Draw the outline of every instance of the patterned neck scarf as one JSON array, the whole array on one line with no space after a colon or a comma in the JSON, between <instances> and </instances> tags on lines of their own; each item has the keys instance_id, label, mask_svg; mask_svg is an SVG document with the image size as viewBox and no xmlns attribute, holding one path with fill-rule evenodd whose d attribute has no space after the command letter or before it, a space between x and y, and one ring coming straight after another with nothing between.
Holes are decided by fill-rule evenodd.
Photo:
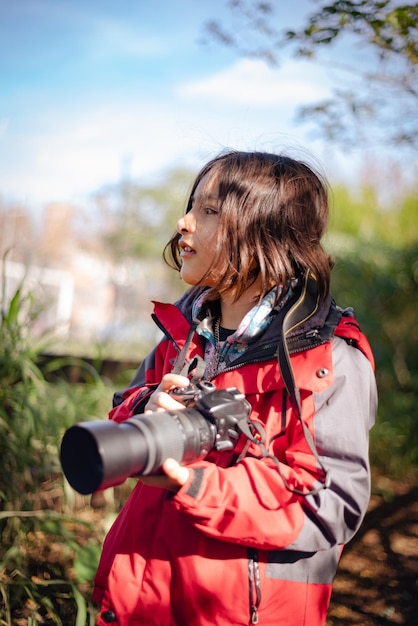
<instances>
[{"instance_id":1,"label":"patterned neck scarf","mask_svg":"<svg viewBox=\"0 0 418 626\"><path fill-rule=\"evenodd\" d=\"M292 285L285 294L279 305L274 306L278 289L274 288L266 294L261 303L254 306L244 317L236 330L229 335L223 343L219 339L219 320L220 314L213 312L220 307L214 303L211 309L205 301L205 292L201 293L194 302L192 312L194 320L200 320L196 329L197 333L206 339L204 359L206 364L204 379L210 380L215 376L231 366L235 360L242 356L248 348L249 344L254 342L267 329L275 315L293 296L297 287L296 281L292 281Z\"/></svg>"}]
</instances>

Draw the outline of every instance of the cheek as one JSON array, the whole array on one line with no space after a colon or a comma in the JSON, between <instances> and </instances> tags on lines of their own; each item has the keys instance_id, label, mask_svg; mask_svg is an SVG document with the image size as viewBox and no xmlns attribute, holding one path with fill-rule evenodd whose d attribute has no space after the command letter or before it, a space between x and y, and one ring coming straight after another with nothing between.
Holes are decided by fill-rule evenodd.
<instances>
[{"instance_id":1,"label":"cheek","mask_svg":"<svg viewBox=\"0 0 418 626\"><path fill-rule=\"evenodd\" d=\"M204 217L197 219L195 228L197 236L203 243L212 242L217 239L218 233L218 221L211 216L211 218Z\"/></svg>"},{"instance_id":2,"label":"cheek","mask_svg":"<svg viewBox=\"0 0 418 626\"><path fill-rule=\"evenodd\" d=\"M198 244L199 250L203 250L207 259L212 259L216 253L218 242L218 230L217 228L207 224L202 224L201 227L196 229L196 239Z\"/></svg>"}]
</instances>

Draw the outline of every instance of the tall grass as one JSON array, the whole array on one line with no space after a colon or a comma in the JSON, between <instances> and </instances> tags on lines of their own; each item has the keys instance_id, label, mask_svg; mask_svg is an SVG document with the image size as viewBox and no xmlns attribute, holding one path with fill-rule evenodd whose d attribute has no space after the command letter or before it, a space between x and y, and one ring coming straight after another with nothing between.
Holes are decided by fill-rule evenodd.
<instances>
[{"instance_id":1,"label":"tall grass","mask_svg":"<svg viewBox=\"0 0 418 626\"><path fill-rule=\"evenodd\" d=\"M7 302L5 280L3 276L0 338L0 624L10 626L46 624L85 626L94 623L94 609L90 600L90 586L94 576L106 523L106 516L94 510L87 499L75 494L65 482L59 464L59 445L64 429L79 420L104 416L111 392L94 372L89 371L88 383L70 386L63 381L48 382L36 363L43 347L42 342L35 342L31 334L31 328L39 312L32 294L25 292L23 283L19 285L11 299Z\"/></svg>"}]
</instances>

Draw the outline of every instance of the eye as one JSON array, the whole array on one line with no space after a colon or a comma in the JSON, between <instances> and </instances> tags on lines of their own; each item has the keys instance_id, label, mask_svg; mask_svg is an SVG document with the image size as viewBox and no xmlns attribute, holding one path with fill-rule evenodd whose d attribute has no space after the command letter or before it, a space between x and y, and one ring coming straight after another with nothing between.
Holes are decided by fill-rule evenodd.
<instances>
[{"instance_id":1,"label":"eye","mask_svg":"<svg viewBox=\"0 0 418 626\"><path fill-rule=\"evenodd\" d=\"M205 214L210 215L214 215L218 214L218 210L212 207L207 206L203 209L205 213Z\"/></svg>"}]
</instances>

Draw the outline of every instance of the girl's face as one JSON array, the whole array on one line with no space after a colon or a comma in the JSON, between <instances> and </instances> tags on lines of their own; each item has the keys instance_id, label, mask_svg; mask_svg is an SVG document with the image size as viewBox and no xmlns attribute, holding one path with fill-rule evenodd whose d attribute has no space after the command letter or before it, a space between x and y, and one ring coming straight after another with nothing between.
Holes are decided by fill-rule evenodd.
<instances>
[{"instance_id":1,"label":"girl's face","mask_svg":"<svg viewBox=\"0 0 418 626\"><path fill-rule=\"evenodd\" d=\"M181 236L178 244L181 250L180 256L182 260L182 266L180 272L181 277L188 285L195 285L199 283L204 286L213 286L216 282L209 276L201 283L202 278L212 269L217 244L220 213L218 198L218 186L216 176L208 172L201 180L197 186L192 199L192 209L177 221L177 230Z\"/></svg>"}]
</instances>

